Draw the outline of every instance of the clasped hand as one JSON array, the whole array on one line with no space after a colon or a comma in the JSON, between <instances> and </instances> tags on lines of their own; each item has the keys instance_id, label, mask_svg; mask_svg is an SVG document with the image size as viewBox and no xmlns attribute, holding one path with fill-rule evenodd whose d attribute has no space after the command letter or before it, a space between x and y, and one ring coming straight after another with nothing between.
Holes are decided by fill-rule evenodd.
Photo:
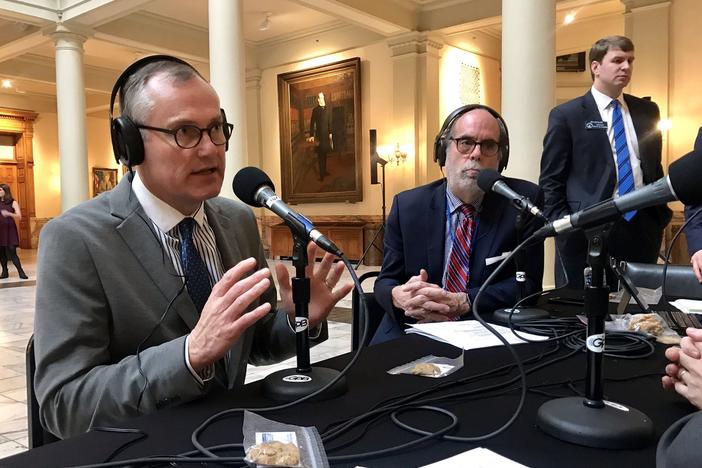
<instances>
[{"instance_id":1,"label":"clasped hand","mask_svg":"<svg viewBox=\"0 0 702 468\"><path fill-rule=\"evenodd\" d=\"M419 274L410 278L405 284L397 286L392 289L393 304L404 311L406 316L416 319L420 323L425 323L453 320L470 311L470 305L467 301L466 293L457 293L449 292L437 285L428 282L428 274L425 269L421 269Z\"/></svg>"},{"instance_id":2,"label":"clasped hand","mask_svg":"<svg viewBox=\"0 0 702 468\"><path fill-rule=\"evenodd\" d=\"M190 334L188 351L190 363L194 370L198 371L215 362L225 354L246 330L271 311L272 306L268 301L247 312L248 307L270 288L270 270L266 267L254 272L257 262L253 257L241 261L227 272L214 286L197 324ZM310 279L311 301L309 307L310 328L314 328L324 320L338 300L350 292L354 284L348 283L334 290L343 271L344 265L340 263L333 266L333 256L327 253L317 268L314 264L316 246L311 242L307 248L308 258L312 259L305 272ZM290 277L284 265L278 263L276 270L281 296L281 303L279 309L294 315Z\"/></svg>"},{"instance_id":3,"label":"clasped hand","mask_svg":"<svg viewBox=\"0 0 702 468\"><path fill-rule=\"evenodd\" d=\"M665 374L662 378L662 384L664 388L673 390L690 401L695 406L702 409L702 330L689 327L686 331L687 336L682 339L679 347L671 347L666 350L665 355L671 362L665 367Z\"/></svg>"}]
</instances>

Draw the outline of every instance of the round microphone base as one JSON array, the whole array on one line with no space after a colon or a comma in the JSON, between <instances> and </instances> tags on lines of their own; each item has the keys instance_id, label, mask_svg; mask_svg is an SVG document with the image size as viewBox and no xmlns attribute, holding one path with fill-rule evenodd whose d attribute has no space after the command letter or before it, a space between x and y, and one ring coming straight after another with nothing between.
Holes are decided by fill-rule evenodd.
<instances>
[{"instance_id":1,"label":"round microphone base","mask_svg":"<svg viewBox=\"0 0 702 468\"><path fill-rule=\"evenodd\" d=\"M591 447L610 449L633 449L647 446L653 441L654 429L652 421L643 412L619 403L605 401L604 407L598 408L586 406L582 397L568 397L551 400L545 403L539 408L537 416L537 426L544 432L558 439L575 444Z\"/></svg>"},{"instance_id":2,"label":"round microphone base","mask_svg":"<svg viewBox=\"0 0 702 468\"><path fill-rule=\"evenodd\" d=\"M311 367L308 372L300 372L295 368L278 371L267 376L263 382L263 392L265 397L278 401L293 401L317 391L325 386L340 374L338 370L321 367ZM348 391L345 375L328 389L313 398L314 402L339 397Z\"/></svg>"},{"instance_id":3,"label":"round microphone base","mask_svg":"<svg viewBox=\"0 0 702 468\"><path fill-rule=\"evenodd\" d=\"M514 324L518 324L526 321L533 320L547 319L550 318L550 314L544 310L536 308L526 308L520 307L515 309L511 317L511 322ZM510 307L506 309L502 309L496 310L493 314L493 320L498 323L507 324L512 310Z\"/></svg>"}]
</instances>

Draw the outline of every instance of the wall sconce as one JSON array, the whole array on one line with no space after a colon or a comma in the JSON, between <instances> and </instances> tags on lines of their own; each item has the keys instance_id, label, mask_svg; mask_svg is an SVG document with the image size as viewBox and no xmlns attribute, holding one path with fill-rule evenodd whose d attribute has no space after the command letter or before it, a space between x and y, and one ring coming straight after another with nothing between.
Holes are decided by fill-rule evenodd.
<instances>
[{"instance_id":1,"label":"wall sconce","mask_svg":"<svg viewBox=\"0 0 702 468\"><path fill-rule=\"evenodd\" d=\"M399 143L397 143L394 151L389 158L389 162L393 163L397 166L404 164L407 158L407 153L401 151Z\"/></svg>"}]
</instances>

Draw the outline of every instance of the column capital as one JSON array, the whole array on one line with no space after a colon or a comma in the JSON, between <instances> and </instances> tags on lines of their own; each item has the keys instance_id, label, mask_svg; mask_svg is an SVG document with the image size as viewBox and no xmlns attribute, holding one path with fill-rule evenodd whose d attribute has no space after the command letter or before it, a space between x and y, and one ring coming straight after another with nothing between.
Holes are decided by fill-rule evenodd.
<instances>
[{"instance_id":1,"label":"column capital","mask_svg":"<svg viewBox=\"0 0 702 468\"><path fill-rule=\"evenodd\" d=\"M443 40L439 36L425 32L412 31L408 33L389 38L387 42L391 50L391 55L394 57L413 54L428 54L438 57L440 49L444 46Z\"/></svg>"},{"instance_id":2,"label":"column capital","mask_svg":"<svg viewBox=\"0 0 702 468\"><path fill-rule=\"evenodd\" d=\"M262 70L259 68L246 68L245 72L246 88L260 89L260 83L262 75Z\"/></svg>"},{"instance_id":3,"label":"column capital","mask_svg":"<svg viewBox=\"0 0 702 468\"><path fill-rule=\"evenodd\" d=\"M94 30L84 27L76 25L68 25L58 21L57 23L46 27L42 31L43 35L51 37L54 41L56 47L71 48L78 48L82 50L82 45L86 40L94 35Z\"/></svg>"},{"instance_id":4,"label":"column capital","mask_svg":"<svg viewBox=\"0 0 702 468\"><path fill-rule=\"evenodd\" d=\"M624 5L625 9L625 13L629 13L637 9L648 7L670 7L671 1L669 0L619 0Z\"/></svg>"}]
</instances>

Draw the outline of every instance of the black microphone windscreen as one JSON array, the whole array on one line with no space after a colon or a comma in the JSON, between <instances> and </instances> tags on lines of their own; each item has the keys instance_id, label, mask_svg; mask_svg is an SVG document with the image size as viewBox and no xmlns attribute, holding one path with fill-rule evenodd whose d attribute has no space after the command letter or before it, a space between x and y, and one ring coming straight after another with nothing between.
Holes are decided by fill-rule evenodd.
<instances>
[{"instance_id":1,"label":"black microphone windscreen","mask_svg":"<svg viewBox=\"0 0 702 468\"><path fill-rule=\"evenodd\" d=\"M678 199L686 205L691 205L702 204L702 184L699 183L702 181L702 151L698 150L693 151L675 161L670 165L668 170L670 183Z\"/></svg>"},{"instance_id":2,"label":"black microphone windscreen","mask_svg":"<svg viewBox=\"0 0 702 468\"><path fill-rule=\"evenodd\" d=\"M485 192L490 192L493 186L496 182L502 178L499 172L493 169L482 169L479 174L477 179L477 183L480 189L481 189Z\"/></svg>"},{"instance_id":3,"label":"black microphone windscreen","mask_svg":"<svg viewBox=\"0 0 702 468\"><path fill-rule=\"evenodd\" d=\"M257 167L245 167L237 172L234 177L232 185L234 193L240 200L249 205L259 207L263 206L256 200L256 192L263 186L268 186L275 192L275 186L267 174Z\"/></svg>"}]
</instances>

